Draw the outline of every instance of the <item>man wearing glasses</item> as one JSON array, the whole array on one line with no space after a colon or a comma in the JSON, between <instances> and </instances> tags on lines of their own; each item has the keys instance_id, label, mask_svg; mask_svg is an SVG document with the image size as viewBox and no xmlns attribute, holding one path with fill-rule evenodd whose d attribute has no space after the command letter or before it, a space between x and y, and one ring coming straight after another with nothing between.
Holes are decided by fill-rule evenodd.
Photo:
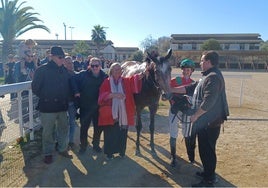
<instances>
[{"instance_id":1,"label":"man wearing glasses","mask_svg":"<svg viewBox=\"0 0 268 188\"><path fill-rule=\"evenodd\" d=\"M93 145L93 150L97 152L101 152L102 150L99 145L100 143L100 137L103 129L98 126L98 104L99 88L102 83L107 76L108 75L101 70L101 59L94 57L90 59L89 65L87 70L83 70L75 76L75 85L74 87L75 97L79 98L80 118L81 129L80 130L80 148L79 153L84 154L88 145L88 141L87 139L88 135L88 131L91 121L92 121L94 129L92 145Z\"/></svg>"},{"instance_id":2,"label":"man wearing glasses","mask_svg":"<svg viewBox=\"0 0 268 188\"><path fill-rule=\"evenodd\" d=\"M68 143L68 139L69 127L67 115L68 104L70 92L70 76L67 70L63 65L65 61L65 55L63 49L59 46L53 46L51 49L51 60L47 63L38 67L34 75L34 78L32 82L32 89L33 93L39 97L38 108L40 112L40 116L43 129L42 136L42 148L44 156L44 161L47 165L53 162L52 154L54 149L55 143L55 137L57 134L58 150L60 155L66 158L72 158L72 155L69 155L67 151Z\"/></svg>"}]
</instances>

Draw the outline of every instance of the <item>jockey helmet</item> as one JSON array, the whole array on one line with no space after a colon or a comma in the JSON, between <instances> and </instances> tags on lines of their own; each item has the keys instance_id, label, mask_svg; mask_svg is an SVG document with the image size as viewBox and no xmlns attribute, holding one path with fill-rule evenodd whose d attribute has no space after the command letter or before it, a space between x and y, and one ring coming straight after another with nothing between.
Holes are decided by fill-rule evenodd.
<instances>
[{"instance_id":1,"label":"jockey helmet","mask_svg":"<svg viewBox=\"0 0 268 188\"><path fill-rule=\"evenodd\" d=\"M190 59L183 59L185 60L181 61L180 66L181 69L186 68L192 68L194 71L195 67L195 63Z\"/></svg>"}]
</instances>

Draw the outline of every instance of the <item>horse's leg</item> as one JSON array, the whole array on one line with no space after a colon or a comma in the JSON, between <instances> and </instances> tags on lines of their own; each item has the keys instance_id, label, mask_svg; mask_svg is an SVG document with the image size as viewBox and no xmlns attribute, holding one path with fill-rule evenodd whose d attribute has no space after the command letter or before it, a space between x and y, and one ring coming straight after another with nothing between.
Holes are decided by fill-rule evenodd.
<instances>
[{"instance_id":1,"label":"horse's leg","mask_svg":"<svg viewBox=\"0 0 268 188\"><path fill-rule=\"evenodd\" d=\"M141 110L138 110L137 108L136 121L136 130L137 134L136 143L136 155L139 155L140 153L140 135L142 127L141 116Z\"/></svg>"},{"instance_id":2,"label":"horse's leg","mask_svg":"<svg viewBox=\"0 0 268 188\"><path fill-rule=\"evenodd\" d=\"M149 127L150 131L150 143L151 151L154 155L156 152L155 153L154 142L154 138L155 122L155 116L157 109L157 105L152 105L149 107L150 115L150 123Z\"/></svg>"}]
</instances>

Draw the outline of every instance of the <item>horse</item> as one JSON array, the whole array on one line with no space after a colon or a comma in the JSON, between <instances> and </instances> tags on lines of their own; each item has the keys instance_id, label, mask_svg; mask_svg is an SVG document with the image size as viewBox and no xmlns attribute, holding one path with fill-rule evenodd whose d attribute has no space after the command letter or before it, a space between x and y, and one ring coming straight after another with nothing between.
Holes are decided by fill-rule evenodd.
<instances>
[{"instance_id":1,"label":"horse","mask_svg":"<svg viewBox=\"0 0 268 188\"><path fill-rule=\"evenodd\" d=\"M126 77L147 70L148 72L144 78L143 76L142 83L142 87L140 92L134 95L135 102L136 108L136 130L137 134L136 143L136 155L140 155L140 138L142 127L141 115L141 111L147 106L149 108L150 116L150 123L149 127L150 131L150 141L151 153L155 154L154 140L155 120L155 115L157 111L161 94L164 94L168 100L171 96L170 88L171 72L171 67L168 61L172 54L172 50L170 49L165 57L160 57L154 53L147 53L146 62L141 63L134 61L127 61L121 65L123 71L122 76Z\"/></svg>"}]
</instances>

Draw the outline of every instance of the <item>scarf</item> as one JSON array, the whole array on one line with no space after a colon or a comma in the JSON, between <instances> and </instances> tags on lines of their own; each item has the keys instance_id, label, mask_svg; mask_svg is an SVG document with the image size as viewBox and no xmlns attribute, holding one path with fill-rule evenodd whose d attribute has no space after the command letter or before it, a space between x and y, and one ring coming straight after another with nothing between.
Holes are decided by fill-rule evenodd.
<instances>
[{"instance_id":1,"label":"scarf","mask_svg":"<svg viewBox=\"0 0 268 188\"><path fill-rule=\"evenodd\" d=\"M119 126L123 126L127 125L127 116L126 111L125 98L123 99L113 98L112 101L112 113L113 119L118 120L119 124ZM111 76L110 78L110 84L112 93L124 93L122 85L122 79L121 77L118 81L118 84L115 84L114 80Z\"/></svg>"}]
</instances>

